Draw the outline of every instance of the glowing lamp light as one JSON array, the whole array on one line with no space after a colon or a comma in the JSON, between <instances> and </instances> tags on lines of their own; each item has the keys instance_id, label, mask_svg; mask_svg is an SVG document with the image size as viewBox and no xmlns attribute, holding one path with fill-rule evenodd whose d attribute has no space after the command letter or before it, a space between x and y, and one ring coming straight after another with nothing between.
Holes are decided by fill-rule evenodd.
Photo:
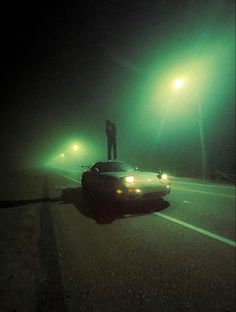
<instances>
[{"instance_id":1,"label":"glowing lamp light","mask_svg":"<svg viewBox=\"0 0 236 312\"><path fill-rule=\"evenodd\" d=\"M73 150L76 151L79 149L79 146L76 144L73 145Z\"/></svg>"},{"instance_id":2,"label":"glowing lamp light","mask_svg":"<svg viewBox=\"0 0 236 312\"><path fill-rule=\"evenodd\" d=\"M184 84L184 81L180 79L177 79L176 81L175 79L174 86L177 90L178 89L182 88Z\"/></svg>"}]
</instances>

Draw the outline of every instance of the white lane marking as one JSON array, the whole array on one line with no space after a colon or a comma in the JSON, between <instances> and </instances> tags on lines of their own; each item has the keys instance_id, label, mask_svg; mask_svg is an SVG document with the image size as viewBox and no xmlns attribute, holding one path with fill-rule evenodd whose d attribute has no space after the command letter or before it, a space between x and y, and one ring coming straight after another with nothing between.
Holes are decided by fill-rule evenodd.
<instances>
[{"instance_id":1,"label":"white lane marking","mask_svg":"<svg viewBox=\"0 0 236 312\"><path fill-rule=\"evenodd\" d=\"M78 183L80 184L80 181L79 181L68 176L67 176L60 174L62 176L68 179Z\"/></svg>"},{"instance_id":2,"label":"white lane marking","mask_svg":"<svg viewBox=\"0 0 236 312\"><path fill-rule=\"evenodd\" d=\"M203 229L193 225L187 223L182 221L168 216L158 212L156 212L155 215L157 215L170 221L174 222L192 230L198 232L207 236L225 243L231 246L236 247L236 242L214 233ZM81 183L79 181L67 176L63 175L63 177L67 178L75 182Z\"/></svg>"},{"instance_id":3,"label":"white lane marking","mask_svg":"<svg viewBox=\"0 0 236 312\"><path fill-rule=\"evenodd\" d=\"M183 191L194 192L204 194L212 195L217 196L221 196L229 198L231 198L235 199L235 195L224 194L220 193L210 192L198 190L184 188L183 190L183 188L173 187L172 186L172 190Z\"/></svg>"},{"instance_id":4,"label":"white lane marking","mask_svg":"<svg viewBox=\"0 0 236 312\"><path fill-rule=\"evenodd\" d=\"M222 188L235 189L235 186L231 184L232 185L218 184L213 184L207 183L201 182L203 183L199 183L192 181L185 181L187 182L182 181L178 181L173 179L172 181L173 185L174 183L188 185L190 184L196 186L204 187L208 186L206 187L217 188Z\"/></svg>"},{"instance_id":5,"label":"white lane marking","mask_svg":"<svg viewBox=\"0 0 236 312\"><path fill-rule=\"evenodd\" d=\"M209 231L205 230L201 228L187 223L182 221L168 216L159 212L153 213L158 216L166 219L173 222L183 226L192 230L200 233L209 237L217 240L227 244L231 246L236 247L236 241L228 239L224 237Z\"/></svg>"}]
</instances>

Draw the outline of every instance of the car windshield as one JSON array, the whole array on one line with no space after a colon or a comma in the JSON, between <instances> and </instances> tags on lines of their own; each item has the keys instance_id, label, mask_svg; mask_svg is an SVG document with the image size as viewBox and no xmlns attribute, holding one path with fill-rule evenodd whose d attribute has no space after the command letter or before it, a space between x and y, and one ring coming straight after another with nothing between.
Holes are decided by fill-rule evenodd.
<instances>
[{"instance_id":1,"label":"car windshield","mask_svg":"<svg viewBox=\"0 0 236 312\"><path fill-rule=\"evenodd\" d=\"M135 167L126 163L110 162L107 162L103 163L99 163L93 166L93 168L97 168L99 171L100 172L114 172L127 171L131 171L135 170Z\"/></svg>"}]
</instances>

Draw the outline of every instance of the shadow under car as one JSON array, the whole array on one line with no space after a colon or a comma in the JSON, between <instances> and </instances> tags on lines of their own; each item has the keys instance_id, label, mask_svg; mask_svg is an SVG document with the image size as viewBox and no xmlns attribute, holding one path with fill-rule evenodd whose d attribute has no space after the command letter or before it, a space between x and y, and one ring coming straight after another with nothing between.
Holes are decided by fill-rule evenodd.
<instances>
[{"instance_id":1,"label":"shadow under car","mask_svg":"<svg viewBox=\"0 0 236 312\"><path fill-rule=\"evenodd\" d=\"M84 215L95 220L98 223L102 224L106 224L110 223L116 219L131 217L149 214L168 208L170 206L169 202L161 198L158 200L148 200L140 202L125 203L121 203L103 196L101 194L89 192L84 192L82 188L70 188L62 190L61 199L64 203L71 203Z\"/></svg>"}]
</instances>

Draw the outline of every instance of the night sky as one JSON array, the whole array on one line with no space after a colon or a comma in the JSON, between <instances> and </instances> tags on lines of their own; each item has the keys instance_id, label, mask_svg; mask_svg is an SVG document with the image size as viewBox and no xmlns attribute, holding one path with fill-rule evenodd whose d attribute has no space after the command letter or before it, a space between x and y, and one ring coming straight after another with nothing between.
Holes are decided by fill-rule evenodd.
<instances>
[{"instance_id":1,"label":"night sky","mask_svg":"<svg viewBox=\"0 0 236 312\"><path fill-rule=\"evenodd\" d=\"M117 1L91 0L83 2L67 1L63 4L43 1L27 3L9 4L2 9L2 15L6 17L1 23L2 54L1 61L2 88L1 97L1 167L19 167L37 165L47 162L64 148L67 142L75 140L82 143L85 153L80 159L82 166L87 160L91 163L98 160L106 159L106 141L104 129L106 118L113 121L117 124L118 158L146 168L156 168L163 167L168 170L195 175L200 170L201 152L199 137L197 102L201 102L208 169L211 175L221 172L231 176L235 171L234 163L235 157L235 29L234 0L196 0ZM185 80L184 88L178 91L173 91L173 81L180 78Z\"/></svg>"}]
</instances>

